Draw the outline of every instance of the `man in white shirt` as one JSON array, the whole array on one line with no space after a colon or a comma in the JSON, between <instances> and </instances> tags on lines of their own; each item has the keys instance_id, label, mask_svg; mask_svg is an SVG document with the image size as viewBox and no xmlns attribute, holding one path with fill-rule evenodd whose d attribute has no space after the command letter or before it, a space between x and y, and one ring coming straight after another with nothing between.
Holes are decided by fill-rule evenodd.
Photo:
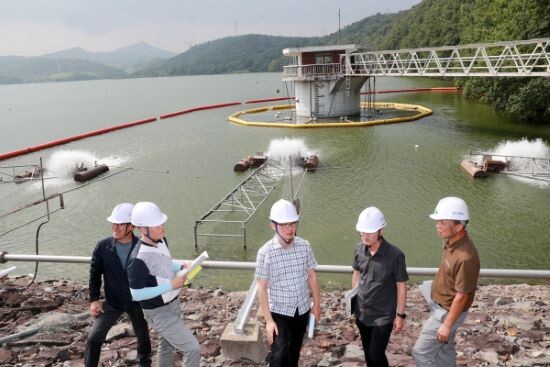
<instances>
[{"instance_id":1,"label":"man in white shirt","mask_svg":"<svg viewBox=\"0 0 550 367\"><path fill-rule=\"evenodd\" d=\"M257 256L255 277L258 283L258 297L261 309L266 321L266 338L271 347L269 362L270 367L297 367L302 343L310 313L320 320L320 293L315 269L317 263L309 243L296 235L299 217L293 204L285 200L279 200L272 206L270 214L271 228L275 231L275 235L259 249ZM313 300L313 305L311 305L310 290Z\"/></svg>"}]
</instances>

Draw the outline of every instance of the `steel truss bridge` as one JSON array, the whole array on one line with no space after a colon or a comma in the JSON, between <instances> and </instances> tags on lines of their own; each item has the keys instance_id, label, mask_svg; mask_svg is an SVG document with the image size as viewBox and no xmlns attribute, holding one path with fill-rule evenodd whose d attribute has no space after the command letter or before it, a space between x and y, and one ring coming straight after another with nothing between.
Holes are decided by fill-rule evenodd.
<instances>
[{"instance_id":1,"label":"steel truss bridge","mask_svg":"<svg viewBox=\"0 0 550 367\"><path fill-rule=\"evenodd\" d=\"M308 79L330 75L344 77L397 76L450 77L550 77L550 38L538 39L437 47L394 50L360 52L341 55L340 63L317 65L291 65L284 68L283 80L296 79Z\"/></svg>"},{"instance_id":2,"label":"steel truss bridge","mask_svg":"<svg viewBox=\"0 0 550 367\"><path fill-rule=\"evenodd\" d=\"M439 47L366 52L342 55L342 62L345 75L362 76L438 76L461 77L521 77L550 76L550 38L527 40Z\"/></svg>"}]
</instances>

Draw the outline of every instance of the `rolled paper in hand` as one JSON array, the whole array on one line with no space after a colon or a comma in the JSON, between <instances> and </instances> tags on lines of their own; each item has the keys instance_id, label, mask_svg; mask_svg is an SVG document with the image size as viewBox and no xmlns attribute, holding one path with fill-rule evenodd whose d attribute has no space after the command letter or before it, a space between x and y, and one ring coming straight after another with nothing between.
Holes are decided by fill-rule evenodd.
<instances>
[{"instance_id":1,"label":"rolled paper in hand","mask_svg":"<svg viewBox=\"0 0 550 367\"><path fill-rule=\"evenodd\" d=\"M188 285L193 278L202 270L202 266L198 265L193 271L188 273L184 285Z\"/></svg>"},{"instance_id":2,"label":"rolled paper in hand","mask_svg":"<svg viewBox=\"0 0 550 367\"><path fill-rule=\"evenodd\" d=\"M191 273L206 260L209 258L209 257L206 251L205 251L195 259L188 268L182 270L177 273L177 276L184 276Z\"/></svg>"},{"instance_id":3,"label":"rolled paper in hand","mask_svg":"<svg viewBox=\"0 0 550 367\"><path fill-rule=\"evenodd\" d=\"M315 323L315 315L311 313L310 313L309 317L308 332L308 338L313 338Z\"/></svg>"}]
</instances>

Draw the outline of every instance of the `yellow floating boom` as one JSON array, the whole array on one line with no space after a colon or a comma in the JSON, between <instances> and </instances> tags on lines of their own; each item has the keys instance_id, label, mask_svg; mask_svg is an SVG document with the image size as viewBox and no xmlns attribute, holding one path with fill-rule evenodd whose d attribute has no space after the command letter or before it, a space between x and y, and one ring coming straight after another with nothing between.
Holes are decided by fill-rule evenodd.
<instances>
[{"instance_id":1,"label":"yellow floating boom","mask_svg":"<svg viewBox=\"0 0 550 367\"><path fill-rule=\"evenodd\" d=\"M420 105L416 105L399 103L374 103L374 107L378 109L392 109L414 111L419 112L413 116L399 117L368 121L363 121L355 122L347 120L346 121L322 122L292 123L264 122L242 120L241 116L246 115L252 115L257 113L261 113L269 111L290 109L294 108L294 105L286 105L266 106L237 112L229 116L229 121L247 126L272 127L297 128L314 128L337 127L357 127L396 123L412 121L419 119L432 114L432 110ZM365 107L365 102L361 107Z\"/></svg>"}]
</instances>

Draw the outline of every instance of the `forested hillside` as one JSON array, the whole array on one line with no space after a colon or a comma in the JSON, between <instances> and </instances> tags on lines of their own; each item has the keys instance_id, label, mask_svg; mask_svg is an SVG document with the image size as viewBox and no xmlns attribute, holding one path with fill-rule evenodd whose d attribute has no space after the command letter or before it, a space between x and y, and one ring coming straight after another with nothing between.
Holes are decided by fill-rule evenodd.
<instances>
[{"instance_id":1,"label":"forested hillside","mask_svg":"<svg viewBox=\"0 0 550 367\"><path fill-rule=\"evenodd\" d=\"M214 74L248 72L281 71L283 66L289 62L282 54L282 49L290 47L300 47L319 44L323 41L319 38L289 37L279 37L263 35L246 35L242 36L229 37L208 42L193 47L187 51L163 63L160 67L143 70L133 74L139 76L195 75L200 74Z\"/></svg>"},{"instance_id":2,"label":"forested hillside","mask_svg":"<svg viewBox=\"0 0 550 367\"><path fill-rule=\"evenodd\" d=\"M58 81L100 79L115 78L124 78L129 75L121 70L102 64L84 60L74 59L50 59L42 57L33 57L5 56L0 58L0 84L17 83L26 83Z\"/></svg>"},{"instance_id":3,"label":"forested hillside","mask_svg":"<svg viewBox=\"0 0 550 367\"><path fill-rule=\"evenodd\" d=\"M377 14L343 28L340 34L340 43L353 43L362 45L366 49L377 50L450 45L550 37L550 0L425 0L410 9L394 14ZM198 45L175 57L159 67L141 72L138 76L156 76L268 71L279 71L290 61L281 54L283 48L336 44L338 40L338 31L327 36L315 38L276 37L260 35L251 35L225 38ZM550 122L550 78L456 78L456 84L464 88L464 95L492 104L498 109L516 112L530 120Z\"/></svg>"},{"instance_id":4,"label":"forested hillside","mask_svg":"<svg viewBox=\"0 0 550 367\"><path fill-rule=\"evenodd\" d=\"M550 37L550 1L532 0L464 0L460 1L438 0L425 0L416 6L398 14L389 27L381 29L370 38L367 34L363 40L370 42L375 49L392 49L412 47L435 46L516 40ZM460 78L455 81L458 86L463 87L465 95L493 105L498 109L517 113L529 120L550 123L550 78Z\"/></svg>"}]
</instances>

